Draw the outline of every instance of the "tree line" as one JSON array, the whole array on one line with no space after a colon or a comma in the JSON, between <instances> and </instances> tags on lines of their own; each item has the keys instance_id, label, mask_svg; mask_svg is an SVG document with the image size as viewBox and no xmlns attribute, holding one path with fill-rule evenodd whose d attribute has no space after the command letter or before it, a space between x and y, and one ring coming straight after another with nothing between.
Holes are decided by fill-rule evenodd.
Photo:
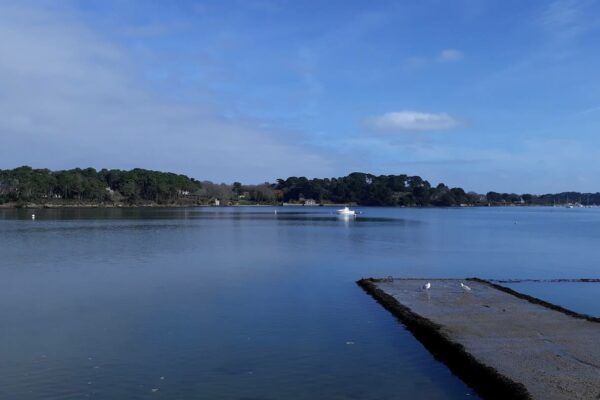
<instances>
[{"instance_id":1,"label":"tree line","mask_svg":"<svg viewBox=\"0 0 600 400\"><path fill-rule=\"evenodd\" d=\"M0 170L0 203L13 202L53 202L66 201L91 202L125 202L129 203L152 202L159 204L171 203L176 201L187 194L197 191L201 188L201 183L184 175L140 169L135 169L128 171L113 169L109 170L105 169L98 171L93 168L52 171L45 169L34 169L28 166L24 166L10 170Z\"/></svg>"},{"instance_id":2,"label":"tree line","mask_svg":"<svg viewBox=\"0 0 600 400\"><path fill-rule=\"evenodd\" d=\"M573 203L578 203L582 205L600 205L600 193L590 193L568 192L541 195L491 192L484 194L468 192L458 187L451 188L442 183L435 186L418 176L398 175L382 175L378 176L364 173L352 173L345 177L326 179L308 179L304 177L291 177L284 180L279 178L275 187L281 200L285 202L300 202L313 199L320 203L351 203L370 206L437 206L446 207L450 206L515 205L559 205Z\"/></svg>"},{"instance_id":3,"label":"tree line","mask_svg":"<svg viewBox=\"0 0 600 400\"><path fill-rule=\"evenodd\" d=\"M539 195L489 192L485 194L466 192L460 187L449 187L442 183L434 186L419 176L397 175L376 175L356 172L343 177L322 179L318 178L294 177L256 185L245 185L239 182L229 184L206 181L202 182L184 175L136 168L128 171L115 169L103 169L99 171L93 168L52 171L24 166L10 170L0 170L0 203L46 203L55 202L155 204L209 204L218 200L221 205L234 204L354 204L368 206L434 206L511 205L545 205L575 203L586 205L600 204L600 193L587 193L569 192Z\"/></svg>"},{"instance_id":4,"label":"tree line","mask_svg":"<svg viewBox=\"0 0 600 400\"><path fill-rule=\"evenodd\" d=\"M321 203L353 203L361 205L374 206L450 206L464 204L472 204L478 201L478 195L467 193L461 188L450 188L442 183L432 188L430 183L418 176L396 175L382 175L378 176L364 173L352 173L345 177L326 179L308 179L304 177L291 177L284 180L279 178L275 187L280 193L284 202L299 201L303 199L313 199Z\"/></svg>"}]
</instances>

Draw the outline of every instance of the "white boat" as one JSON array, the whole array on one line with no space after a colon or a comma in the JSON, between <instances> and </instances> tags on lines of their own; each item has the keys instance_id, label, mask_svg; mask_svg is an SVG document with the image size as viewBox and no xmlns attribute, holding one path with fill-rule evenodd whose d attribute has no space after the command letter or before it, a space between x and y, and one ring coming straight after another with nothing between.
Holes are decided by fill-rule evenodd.
<instances>
[{"instance_id":1,"label":"white boat","mask_svg":"<svg viewBox=\"0 0 600 400\"><path fill-rule=\"evenodd\" d=\"M350 216L354 216L356 215L356 211L348 209L350 208L348 207L347 206L342 209L338 209L337 212L339 215Z\"/></svg>"}]
</instances>

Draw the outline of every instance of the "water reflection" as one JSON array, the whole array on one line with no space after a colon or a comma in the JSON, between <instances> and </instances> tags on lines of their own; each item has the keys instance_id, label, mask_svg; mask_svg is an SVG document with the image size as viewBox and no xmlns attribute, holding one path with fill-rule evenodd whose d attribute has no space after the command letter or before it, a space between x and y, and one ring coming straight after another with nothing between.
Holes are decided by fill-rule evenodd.
<instances>
[{"instance_id":1,"label":"water reflection","mask_svg":"<svg viewBox=\"0 0 600 400\"><path fill-rule=\"evenodd\" d=\"M94 208L74 209L70 208L54 209L22 210L0 209L0 219L9 219L30 220L31 213L35 212L37 220L101 220L136 219L147 220L156 219L160 220L169 219L219 219L270 220L274 219L295 221L302 220L317 222L351 218L361 222L394 222L402 219L386 216L372 216L364 213L359 216L349 216L337 214L334 208L324 207L316 211L306 211L301 208L259 207L198 207L194 208L134 208L130 209L120 208Z\"/></svg>"},{"instance_id":2,"label":"water reflection","mask_svg":"<svg viewBox=\"0 0 600 400\"><path fill-rule=\"evenodd\" d=\"M354 220L339 219L332 209L250 208L128 209L39 209L33 222L29 210L0 210L0 398L37 399L86 397L117 398L364 398L458 399L474 393L429 355L399 323L354 284L357 279L368 276L522 278L599 277L600 253L595 250L600 234L600 211L591 209L571 214L544 209L397 209L367 208ZM566 287L565 296L585 291Z\"/></svg>"}]
</instances>

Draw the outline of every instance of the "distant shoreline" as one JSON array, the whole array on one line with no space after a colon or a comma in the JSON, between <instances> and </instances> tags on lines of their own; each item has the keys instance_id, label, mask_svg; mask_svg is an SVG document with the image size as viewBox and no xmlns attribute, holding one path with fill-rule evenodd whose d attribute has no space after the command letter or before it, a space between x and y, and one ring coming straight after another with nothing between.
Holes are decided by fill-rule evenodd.
<instances>
[{"instance_id":1,"label":"distant shoreline","mask_svg":"<svg viewBox=\"0 0 600 400\"><path fill-rule=\"evenodd\" d=\"M214 207L214 206L199 204L186 204L182 203L172 204L144 203L135 204L117 203L75 203L71 204L35 203L18 204L12 203L7 203L3 204L0 204L0 209L51 209L74 208L151 208L173 208L196 207Z\"/></svg>"},{"instance_id":2,"label":"distant shoreline","mask_svg":"<svg viewBox=\"0 0 600 400\"><path fill-rule=\"evenodd\" d=\"M300 207L308 209L316 209L324 207L336 207L345 206L345 204L326 204L315 206L308 206L301 204L232 204L217 206L208 204L186 203L173 203L169 204L147 203L132 204L122 203L73 203L67 204L45 203L27 203L23 204L13 203L0 204L0 209L75 209L79 208L84 209L115 209L119 208L124 209L147 208L188 208L197 207L216 208L239 207L279 207L283 208L292 207ZM429 209L434 208L438 208L442 209L447 208L459 209L468 208L508 207L513 208L532 207L565 208L565 206L542 205L538 204L533 205L525 204L521 205L509 204L472 205L436 206L430 206L407 205L399 206L380 206L351 204L350 207L391 208L425 208Z\"/></svg>"},{"instance_id":3,"label":"distant shoreline","mask_svg":"<svg viewBox=\"0 0 600 400\"><path fill-rule=\"evenodd\" d=\"M218 184L208 181L202 181L180 174L135 168L128 171L113 169L78 168L67 170L53 171L22 166L11 170L0 170L0 208L92 208L185 207L207 205L237 205L241 206L288 205L318 206L322 205L429 208L499 206L543 206L562 205L575 208L600 204L600 192L592 193L567 192L540 195L490 192L483 194L468 192L459 187L450 187L442 183L434 185L418 176L398 175L376 175L354 171L345 177L323 178L289 177L273 183L266 182L254 185L245 185L240 182Z\"/></svg>"}]
</instances>

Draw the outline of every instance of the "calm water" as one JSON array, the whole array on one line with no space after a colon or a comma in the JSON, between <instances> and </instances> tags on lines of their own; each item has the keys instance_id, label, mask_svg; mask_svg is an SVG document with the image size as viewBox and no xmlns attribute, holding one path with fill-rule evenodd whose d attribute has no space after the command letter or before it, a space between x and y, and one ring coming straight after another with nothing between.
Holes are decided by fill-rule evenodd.
<instances>
[{"instance_id":1,"label":"calm water","mask_svg":"<svg viewBox=\"0 0 600 400\"><path fill-rule=\"evenodd\" d=\"M366 276L426 277L543 278L600 277L600 209L508 208L452 209L363 209L364 215L350 222L337 218L330 209L273 208L197 208L193 209L79 210L37 210L34 222L28 210L0 210L0 398L22 399L113 398L150 399L384 399L388 398L441 399L475 398L474 393L429 354L394 318L357 287L353 281ZM599 292L564 289L560 298L571 305L586 304ZM598 313L600 306L591 304L584 312ZM546 291L544 296L553 301L554 291Z\"/></svg>"},{"instance_id":2,"label":"calm water","mask_svg":"<svg viewBox=\"0 0 600 400\"><path fill-rule=\"evenodd\" d=\"M502 284L515 290L553 303L574 311L596 317L600 317L600 304L597 299L600 299L600 283L570 282L554 282L550 283L526 282L518 283Z\"/></svg>"}]
</instances>

